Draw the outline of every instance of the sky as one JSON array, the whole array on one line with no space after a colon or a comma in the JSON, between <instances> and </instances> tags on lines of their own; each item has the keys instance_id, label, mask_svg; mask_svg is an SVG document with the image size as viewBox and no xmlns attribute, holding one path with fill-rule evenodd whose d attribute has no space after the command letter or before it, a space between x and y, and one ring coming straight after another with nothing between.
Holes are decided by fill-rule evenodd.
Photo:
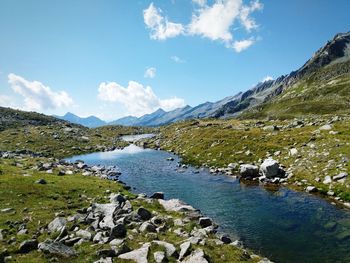
<instances>
[{"instance_id":1,"label":"sky","mask_svg":"<svg viewBox=\"0 0 350 263\"><path fill-rule=\"evenodd\" d=\"M50 114L62 115L69 111L83 117L94 115L106 120L114 120L127 115L140 116L161 108L167 111L187 105L194 106L207 101L216 101L252 87L259 82L287 74L303 65L314 53L337 33L350 31L350 0L207 0L100 0L25 0L0 0L0 105L4 106Z\"/></svg>"}]
</instances>

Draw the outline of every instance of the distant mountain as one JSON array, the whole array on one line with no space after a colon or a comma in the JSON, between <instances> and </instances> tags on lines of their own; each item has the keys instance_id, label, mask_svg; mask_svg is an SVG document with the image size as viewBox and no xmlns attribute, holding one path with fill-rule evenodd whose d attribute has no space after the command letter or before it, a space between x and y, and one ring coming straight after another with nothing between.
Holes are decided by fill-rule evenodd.
<instances>
[{"instance_id":1,"label":"distant mountain","mask_svg":"<svg viewBox=\"0 0 350 263\"><path fill-rule=\"evenodd\" d=\"M134 126L137 122L138 118L133 116L127 116L122 118L121 118L114 121L109 122L108 125L117 125L130 126Z\"/></svg>"},{"instance_id":2,"label":"distant mountain","mask_svg":"<svg viewBox=\"0 0 350 263\"><path fill-rule=\"evenodd\" d=\"M101 126L106 125L106 122L94 116L90 116L85 118L80 117L72 113L68 112L63 116L54 116L57 118L68 121L72 123L78 124L91 128L97 127Z\"/></svg>"},{"instance_id":3,"label":"distant mountain","mask_svg":"<svg viewBox=\"0 0 350 263\"><path fill-rule=\"evenodd\" d=\"M299 69L276 79L258 83L255 87L234 96L230 96L216 102L206 102L195 107L188 106L167 112L160 109L153 113L145 115L139 118L132 117L132 125L143 126L157 126L188 119L205 118L228 118L232 117L259 118L265 117L276 118L288 118L306 114L350 113L350 32L338 34L321 48Z\"/></svg>"}]
</instances>

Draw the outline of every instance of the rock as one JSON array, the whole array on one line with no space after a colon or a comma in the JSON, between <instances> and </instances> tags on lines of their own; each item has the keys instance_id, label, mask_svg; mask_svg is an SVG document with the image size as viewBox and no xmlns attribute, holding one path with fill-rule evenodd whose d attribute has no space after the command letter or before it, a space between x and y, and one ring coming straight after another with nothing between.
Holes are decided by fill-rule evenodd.
<instances>
[{"instance_id":1,"label":"rock","mask_svg":"<svg viewBox=\"0 0 350 263\"><path fill-rule=\"evenodd\" d=\"M153 193L150 197L150 198L157 199L164 199L164 193L162 192L157 192Z\"/></svg>"},{"instance_id":2,"label":"rock","mask_svg":"<svg viewBox=\"0 0 350 263\"><path fill-rule=\"evenodd\" d=\"M112 246L119 246L123 244L124 240L125 239L114 239L108 243Z\"/></svg>"},{"instance_id":3,"label":"rock","mask_svg":"<svg viewBox=\"0 0 350 263\"><path fill-rule=\"evenodd\" d=\"M115 225L113 217L114 212L115 212L118 207L118 205L116 204L93 204L92 207L92 211L95 213L102 214L100 215L104 218L99 222L99 227L101 227L103 229L110 229L114 227Z\"/></svg>"},{"instance_id":4,"label":"rock","mask_svg":"<svg viewBox=\"0 0 350 263\"><path fill-rule=\"evenodd\" d=\"M46 241L39 244L38 246L39 250L43 251L45 253L58 256L67 258L69 257L76 256L76 251L73 249L63 244L58 242L54 242L50 240L46 240Z\"/></svg>"},{"instance_id":5,"label":"rock","mask_svg":"<svg viewBox=\"0 0 350 263\"><path fill-rule=\"evenodd\" d=\"M208 263L208 262L205 258L205 256L203 250L198 248L199 249L197 249L191 253L191 255L186 258L186 259L181 262L183 263Z\"/></svg>"},{"instance_id":6,"label":"rock","mask_svg":"<svg viewBox=\"0 0 350 263\"><path fill-rule=\"evenodd\" d=\"M113 249L101 249L97 251L96 254L97 256L105 258L108 257L116 257L117 255L116 256L116 251Z\"/></svg>"},{"instance_id":7,"label":"rock","mask_svg":"<svg viewBox=\"0 0 350 263\"><path fill-rule=\"evenodd\" d=\"M229 163L227 167L230 169L237 169L238 166L240 166L236 163Z\"/></svg>"},{"instance_id":8,"label":"rock","mask_svg":"<svg viewBox=\"0 0 350 263\"><path fill-rule=\"evenodd\" d=\"M32 240L26 240L21 243L19 247L19 252L22 253L27 253L33 250L36 250L38 247L38 241L34 239L30 239Z\"/></svg>"},{"instance_id":9,"label":"rock","mask_svg":"<svg viewBox=\"0 0 350 263\"><path fill-rule=\"evenodd\" d=\"M323 179L323 184L329 184L333 181L332 180L330 176L325 176L324 181Z\"/></svg>"},{"instance_id":10,"label":"rock","mask_svg":"<svg viewBox=\"0 0 350 263\"><path fill-rule=\"evenodd\" d=\"M290 148L289 154L290 156L294 156L298 154L298 150L296 148L292 148L291 150Z\"/></svg>"},{"instance_id":11,"label":"rock","mask_svg":"<svg viewBox=\"0 0 350 263\"><path fill-rule=\"evenodd\" d=\"M174 245L170 243L163 241L162 241L155 240L151 242L154 243L160 246L163 246L165 248L167 257L176 257L177 255L176 249Z\"/></svg>"},{"instance_id":12,"label":"rock","mask_svg":"<svg viewBox=\"0 0 350 263\"><path fill-rule=\"evenodd\" d=\"M259 170L257 166L249 164L244 164L240 165L240 173L241 177L246 178L254 178L259 176Z\"/></svg>"},{"instance_id":13,"label":"rock","mask_svg":"<svg viewBox=\"0 0 350 263\"><path fill-rule=\"evenodd\" d=\"M328 124L322 126L318 129L321 130L331 130L332 128L332 126Z\"/></svg>"},{"instance_id":14,"label":"rock","mask_svg":"<svg viewBox=\"0 0 350 263\"><path fill-rule=\"evenodd\" d=\"M75 237L73 238L69 238L71 239L64 240L64 244L68 246L72 246L77 243L80 242L81 238L79 237Z\"/></svg>"},{"instance_id":15,"label":"rock","mask_svg":"<svg viewBox=\"0 0 350 263\"><path fill-rule=\"evenodd\" d=\"M263 127L263 130L266 131L271 131L269 132L273 131L277 131L280 129L278 127L274 125L269 125L271 126L267 126Z\"/></svg>"},{"instance_id":16,"label":"rock","mask_svg":"<svg viewBox=\"0 0 350 263\"><path fill-rule=\"evenodd\" d=\"M61 231L61 230L65 225L66 227L67 221L65 218L61 217L57 217L52 221L50 222L48 226L48 230L51 232Z\"/></svg>"},{"instance_id":17,"label":"rock","mask_svg":"<svg viewBox=\"0 0 350 263\"><path fill-rule=\"evenodd\" d=\"M148 222L144 222L144 224L143 222L139 229L142 232L156 232L156 227L152 224Z\"/></svg>"},{"instance_id":18,"label":"rock","mask_svg":"<svg viewBox=\"0 0 350 263\"><path fill-rule=\"evenodd\" d=\"M225 244L230 244L232 241L230 237L228 235L224 234L220 236L220 240Z\"/></svg>"},{"instance_id":19,"label":"rock","mask_svg":"<svg viewBox=\"0 0 350 263\"><path fill-rule=\"evenodd\" d=\"M174 161L174 158L173 157L169 157L165 159L168 161Z\"/></svg>"},{"instance_id":20,"label":"rock","mask_svg":"<svg viewBox=\"0 0 350 263\"><path fill-rule=\"evenodd\" d=\"M191 246L191 242L189 241L187 241L185 242L180 245L180 249L179 260L181 260L189 254Z\"/></svg>"},{"instance_id":21,"label":"rock","mask_svg":"<svg viewBox=\"0 0 350 263\"><path fill-rule=\"evenodd\" d=\"M79 230L76 232L76 236L80 237L86 240L90 240L92 239L92 235L89 231L85 230L81 230L83 229Z\"/></svg>"},{"instance_id":22,"label":"rock","mask_svg":"<svg viewBox=\"0 0 350 263\"><path fill-rule=\"evenodd\" d=\"M137 210L137 214L141 217L140 218L145 221L151 219L152 215L151 212L150 212L146 209L142 207L141 207Z\"/></svg>"},{"instance_id":23,"label":"rock","mask_svg":"<svg viewBox=\"0 0 350 263\"><path fill-rule=\"evenodd\" d=\"M153 254L155 262L158 263L162 263L166 262L165 253L162 251L158 251Z\"/></svg>"},{"instance_id":24,"label":"rock","mask_svg":"<svg viewBox=\"0 0 350 263\"><path fill-rule=\"evenodd\" d=\"M269 159L264 160L260 167L260 171L264 177L265 175L267 179L268 178L281 177L285 175L285 173L277 161L269 158Z\"/></svg>"},{"instance_id":25,"label":"rock","mask_svg":"<svg viewBox=\"0 0 350 263\"><path fill-rule=\"evenodd\" d=\"M158 202L163 206L166 211L184 212L191 211L198 211L195 209L191 206L184 203L178 199L163 200L159 199Z\"/></svg>"},{"instance_id":26,"label":"rock","mask_svg":"<svg viewBox=\"0 0 350 263\"><path fill-rule=\"evenodd\" d=\"M318 191L316 187L312 186L307 186L305 190L306 190L306 192L310 193L317 192Z\"/></svg>"},{"instance_id":27,"label":"rock","mask_svg":"<svg viewBox=\"0 0 350 263\"><path fill-rule=\"evenodd\" d=\"M44 179L40 179L34 182L37 184L47 184L46 180Z\"/></svg>"},{"instance_id":28,"label":"rock","mask_svg":"<svg viewBox=\"0 0 350 263\"><path fill-rule=\"evenodd\" d=\"M136 261L134 262L138 263L148 263L148 260L147 260L150 244L151 243L145 243L141 248L134 250L130 252L119 255L118 258L123 259Z\"/></svg>"},{"instance_id":29,"label":"rock","mask_svg":"<svg viewBox=\"0 0 350 263\"><path fill-rule=\"evenodd\" d=\"M344 172L340 173L338 175L334 176L333 175L333 180L340 180L347 177L348 175L348 173Z\"/></svg>"},{"instance_id":30,"label":"rock","mask_svg":"<svg viewBox=\"0 0 350 263\"><path fill-rule=\"evenodd\" d=\"M20 229L22 230L18 231L17 235L24 235L28 234L28 230L26 229Z\"/></svg>"},{"instance_id":31,"label":"rock","mask_svg":"<svg viewBox=\"0 0 350 263\"><path fill-rule=\"evenodd\" d=\"M116 204L125 203L126 201L125 197L123 195L119 194L113 194L113 192L110 196L110 202L114 204Z\"/></svg>"},{"instance_id":32,"label":"rock","mask_svg":"<svg viewBox=\"0 0 350 263\"><path fill-rule=\"evenodd\" d=\"M200 218L199 219L199 225L204 228L212 225L212 220L208 217L202 217Z\"/></svg>"},{"instance_id":33,"label":"rock","mask_svg":"<svg viewBox=\"0 0 350 263\"><path fill-rule=\"evenodd\" d=\"M121 238L125 237L127 232L126 227L122 224L120 223L118 224L111 229L110 234L110 240L112 240L116 238Z\"/></svg>"},{"instance_id":34,"label":"rock","mask_svg":"<svg viewBox=\"0 0 350 263\"><path fill-rule=\"evenodd\" d=\"M9 213L15 211L14 208L3 208L5 209L1 209L0 211L3 213Z\"/></svg>"},{"instance_id":35,"label":"rock","mask_svg":"<svg viewBox=\"0 0 350 263\"><path fill-rule=\"evenodd\" d=\"M273 262L266 258L264 258L262 259L257 263L273 263Z\"/></svg>"},{"instance_id":36,"label":"rock","mask_svg":"<svg viewBox=\"0 0 350 263\"><path fill-rule=\"evenodd\" d=\"M112 263L113 262L111 257L103 258L102 256L99 260L94 262L95 263Z\"/></svg>"}]
</instances>

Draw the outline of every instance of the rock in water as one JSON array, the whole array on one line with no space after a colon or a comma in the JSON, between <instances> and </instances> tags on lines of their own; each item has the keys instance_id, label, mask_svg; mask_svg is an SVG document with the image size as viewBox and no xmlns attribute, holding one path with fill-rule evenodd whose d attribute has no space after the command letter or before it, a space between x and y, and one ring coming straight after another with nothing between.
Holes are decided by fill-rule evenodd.
<instances>
[{"instance_id":1,"label":"rock in water","mask_svg":"<svg viewBox=\"0 0 350 263\"><path fill-rule=\"evenodd\" d=\"M59 242L54 242L50 240L46 240L46 241L39 244L38 248L45 253L46 253L62 257L66 257L66 258L74 256L76 256L76 251L73 249Z\"/></svg>"},{"instance_id":2,"label":"rock in water","mask_svg":"<svg viewBox=\"0 0 350 263\"><path fill-rule=\"evenodd\" d=\"M257 166L249 164L242 164L240 167L240 175L245 178L254 178L259 176L259 170Z\"/></svg>"},{"instance_id":3,"label":"rock in water","mask_svg":"<svg viewBox=\"0 0 350 263\"><path fill-rule=\"evenodd\" d=\"M145 243L142 247L136 250L134 250L130 252L119 255L118 258L123 259L136 261L134 262L138 263L148 263L148 260L147 260L150 244L151 243Z\"/></svg>"},{"instance_id":4,"label":"rock in water","mask_svg":"<svg viewBox=\"0 0 350 263\"><path fill-rule=\"evenodd\" d=\"M162 192L157 192L153 193L150 197L150 198L157 199L164 199L164 193Z\"/></svg>"}]
</instances>

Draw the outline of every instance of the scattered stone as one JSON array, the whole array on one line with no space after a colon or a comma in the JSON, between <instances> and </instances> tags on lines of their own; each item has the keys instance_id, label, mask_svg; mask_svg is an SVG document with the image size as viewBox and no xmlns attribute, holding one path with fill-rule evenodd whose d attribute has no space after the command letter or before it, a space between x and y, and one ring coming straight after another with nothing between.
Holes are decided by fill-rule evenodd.
<instances>
[{"instance_id":1,"label":"scattered stone","mask_svg":"<svg viewBox=\"0 0 350 263\"><path fill-rule=\"evenodd\" d=\"M340 173L338 175L334 176L333 175L333 180L336 180L337 181L347 177L348 175L348 173L344 172Z\"/></svg>"},{"instance_id":2,"label":"scattered stone","mask_svg":"<svg viewBox=\"0 0 350 263\"><path fill-rule=\"evenodd\" d=\"M110 197L110 202L114 204L125 203L126 201L125 197L123 195L119 194L111 194Z\"/></svg>"},{"instance_id":3,"label":"scattered stone","mask_svg":"<svg viewBox=\"0 0 350 263\"><path fill-rule=\"evenodd\" d=\"M165 159L168 161L174 161L174 158L173 157L169 157Z\"/></svg>"},{"instance_id":4,"label":"scattered stone","mask_svg":"<svg viewBox=\"0 0 350 263\"><path fill-rule=\"evenodd\" d=\"M177 255L176 249L174 245L170 243L163 241L162 241L155 240L151 242L161 246L165 247L167 257L176 257Z\"/></svg>"},{"instance_id":5,"label":"scattered stone","mask_svg":"<svg viewBox=\"0 0 350 263\"><path fill-rule=\"evenodd\" d=\"M259 176L259 170L257 166L249 164L244 164L240 165L240 173L241 177L246 178L254 178Z\"/></svg>"},{"instance_id":6,"label":"scattered stone","mask_svg":"<svg viewBox=\"0 0 350 263\"><path fill-rule=\"evenodd\" d=\"M195 209L191 206L184 203L178 199L174 199L166 200L159 199L158 202L163 206L166 211L183 212L193 211L193 212L198 210Z\"/></svg>"},{"instance_id":7,"label":"scattered stone","mask_svg":"<svg viewBox=\"0 0 350 263\"><path fill-rule=\"evenodd\" d=\"M120 223L118 224L111 229L110 234L110 240L112 240L116 238L122 238L126 236L127 231L124 225Z\"/></svg>"},{"instance_id":8,"label":"scattered stone","mask_svg":"<svg viewBox=\"0 0 350 263\"><path fill-rule=\"evenodd\" d=\"M205 256L203 250L198 248L199 249L197 249L191 253L191 255L186 258L186 259L181 262L185 263L208 263L208 262L205 258Z\"/></svg>"},{"instance_id":9,"label":"scattered stone","mask_svg":"<svg viewBox=\"0 0 350 263\"><path fill-rule=\"evenodd\" d=\"M158 263L162 263L166 262L165 253L162 251L158 251L153 254L155 262Z\"/></svg>"},{"instance_id":10,"label":"scattered stone","mask_svg":"<svg viewBox=\"0 0 350 263\"><path fill-rule=\"evenodd\" d=\"M306 192L310 193L317 192L318 191L316 187L312 186L307 186L306 188Z\"/></svg>"},{"instance_id":11,"label":"scattered stone","mask_svg":"<svg viewBox=\"0 0 350 263\"><path fill-rule=\"evenodd\" d=\"M212 225L212 220L208 217L202 217L200 218L199 219L199 225L204 228Z\"/></svg>"},{"instance_id":12,"label":"scattered stone","mask_svg":"<svg viewBox=\"0 0 350 263\"><path fill-rule=\"evenodd\" d=\"M230 237L226 234L224 234L220 236L220 240L225 244L230 244L232 241Z\"/></svg>"},{"instance_id":13,"label":"scattered stone","mask_svg":"<svg viewBox=\"0 0 350 263\"><path fill-rule=\"evenodd\" d=\"M130 252L119 255L118 258L123 259L129 260L133 260L137 263L148 263L148 260L147 260L150 244L151 243L145 243L141 248L134 250Z\"/></svg>"},{"instance_id":14,"label":"scattered stone","mask_svg":"<svg viewBox=\"0 0 350 263\"><path fill-rule=\"evenodd\" d=\"M328 184L332 183L332 180L330 176L325 176L324 181L323 179L323 184Z\"/></svg>"},{"instance_id":15,"label":"scattered stone","mask_svg":"<svg viewBox=\"0 0 350 263\"><path fill-rule=\"evenodd\" d=\"M328 124L322 126L318 129L321 130L331 130L332 128L332 126Z\"/></svg>"},{"instance_id":16,"label":"scattered stone","mask_svg":"<svg viewBox=\"0 0 350 263\"><path fill-rule=\"evenodd\" d=\"M162 192L157 192L153 193L150 197L150 198L157 199L164 199L164 193Z\"/></svg>"},{"instance_id":17,"label":"scattered stone","mask_svg":"<svg viewBox=\"0 0 350 263\"><path fill-rule=\"evenodd\" d=\"M152 224L148 222L144 222L144 224L143 222L139 229L142 232L156 232L156 227Z\"/></svg>"},{"instance_id":18,"label":"scattered stone","mask_svg":"<svg viewBox=\"0 0 350 263\"><path fill-rule=\"evenodd\" d=\"M48 230L51 232L61 231L61 230L65 225L66 227L67 221L65 218L61 217L57 217L52 221L50 222L48 226Z\"/></svg>"},{"instance_id":19,"label":"scattered stone","mask_svg":"<svg viewBox=\"0 0 350 263\"><path fill-rule=\"evenodd\" d=\"M22 253L27 253L33 250L36 250L38 247L38 241L34 239L30 239L32 240L26 240L21 243L19 247L19 252Z\"/></svg>"},{"instance_id":20,"label":"scattered stone","mask_svg":"<svg viewBox=\"0 0 350 263\"><path fill-rule=\"evenodd\" d=\"M137 210L137 214L141 217L140 218L145 221L151 219L152 215L151 212L150 212L146 209L142 207L141 207Z\"/></svg>"},{"instance_id":21,"label":"scattered stone","mask_svg":"<svg viewBox=\"0 0 350 263\"><path fill-rule=\"evenodd\" d=\"M102 256L99 260L94 262L95 263L112 263L113 262L111 257L103 258Z\"/></svg>"},{"instance_id":22,"label":"scattered stone","mask_svg":"<svg viewBox=\"0 0 350 263\"><path fill-rule=\"evenodd\" d=\"M16 211L13 209L15 208L3 208L5 209L1 209L2 214L3 213L8 213Z\"/></svg>"},{"instance_id":23,"label":"scattered stone","mask_svg":"<svg viewBox=\"0 0 350 263\"><path fill-rule=\"evenodd\" d=\"M294 156L298 154L298 150L296 148L292 148L291 150L290 148L289 154L290 156Z\"/></svg>"},{"instance_id":24,"label":"scattered stone","mask_svg":"<svg viewBox=\"0 0 350 263\"><path fill-rule=\"evenodd\" d=\"M34 182L37 184L47 184L46 180L44 179L40 179Z\"/></svg>"},{"instance_id":25,"label":"scattered stone","mask_svg":"<svg viewBox=\"0 0 350 263\"><path fill-rule=\"evenodd\" d=\"M76 233L77 236L82 238L86 240L90 240L92 239L92 235L89 231L85 230L78 230Z\"/></svg>"},{"instance_id":26,"label":"scattered stone","mask_svg":"<svg viewBox=\"0 0 350 263\"><path fill-rule=\"evenodd\" d=\"M50 240L46 240L46 241L39 244L38 246L39 250L43 251L45 253L58 256L67 258L70 257L75 256L77 255L75 250L63 244L58 242L54 242Z\"/></svg>"},{"instance_id":27,"label":"scattered stone","mask_svg":"<svg viewBox=\"0 0 350 263\"><path fill-rule=\"evenodd\" d=\"M185 242L180 245L180 249L179 260L181 260L189 254L191 246L191 242L189 241L187 241Z\"/></svg>"},{"instance_id":28,"label":"scattered stone","mask_svg":"<svg viewBox=\"0 0 350 263\"><path fill-rule=\"evenodd\" d=\"M267 179L268 178L282 177L285 175L285 171L281 168L279 163L275 160L269 158L269 159L264 160L260 167L260 171L264 177L265 175Z\"/></svg>"}]
</instances>

